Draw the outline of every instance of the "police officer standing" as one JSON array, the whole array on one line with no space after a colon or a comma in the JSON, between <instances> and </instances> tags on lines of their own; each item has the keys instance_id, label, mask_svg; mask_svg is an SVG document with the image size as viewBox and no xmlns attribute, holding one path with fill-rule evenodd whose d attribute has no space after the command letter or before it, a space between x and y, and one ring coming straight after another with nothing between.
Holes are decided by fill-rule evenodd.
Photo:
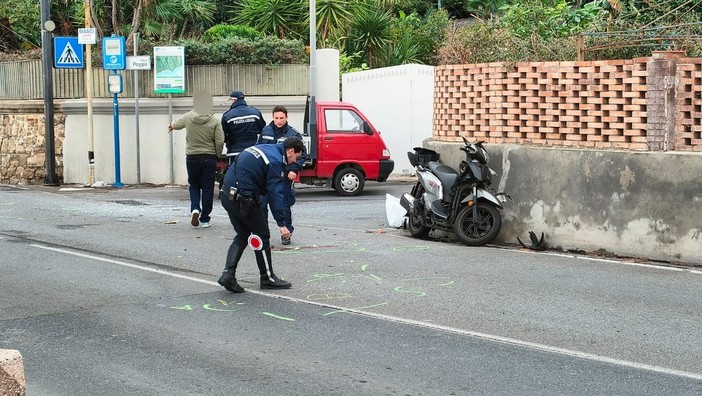
<instances>
[{"instance_id":1,"label":"police officer standing","mask_svg":"<svg viewBox=\"0 0 702 396\"><path fill-rule=\"evenodd\" d=\"M270 124L263 129L257 144L273 144L281 142L288 138L293 137L302 140L302 135L287 122L288 118L288 111L284 106L278 105L273 108L272 113L273 119ZM291 241L291 237L294 230L292 223L292 213L291 208L295 202L295 191L293 187L293 182L302 168L306 158L304 154L296 161L287 165L285 175L285 186L283 191L285 199L285 221L290 233L288 237L281 236L281 243L284 245L290 245ZM267 205L268 201L265 196L261 198L264 218L267 222L268 216Z\"/></svg>"},{"instance_id":2,"label":"police officer standing","mask_svg":"<svg viewBox=\"0 0 702 396\"><path fill-rule=\"evenodd\" d=\"M280 230L281 236L288 236L289 232L284 215L284 198L283 193L285 170L286 165L297 161L304 151L304 144L300 139L290 138L283 142L272 145L259 145L244 149L230 166L225 176L223 192L221 199L222 205L227 213L237 235L228 249L224 271L217 283L232 293L241 293L245 290L237 283L236 274L237 266L246 247L250 240L256 241L259 237L261 245L252 244L260 274L260 288L265 289L286 289L291 287L290 283L280 279L273 273L270 244L270 233L267 222L263 216L260 201L261 196L268 195L271 212Z\"/></svg>"},{"instance_id":3,"label":"police officer standing","mask_svg":"<svg viewBox=\"0 0 702 396\"><path fill-rule=\"evenodd\" d=\"M248 105L243 92L239 90L233 90L230 95L230 100L232 103L228 111L223 114L221 122L225 137L225 141L227 149L227 156L231 158L235 156L244 149L256 144L260 133L266 124L262 114L259 109Z\"/></svg>"}]
</instances>

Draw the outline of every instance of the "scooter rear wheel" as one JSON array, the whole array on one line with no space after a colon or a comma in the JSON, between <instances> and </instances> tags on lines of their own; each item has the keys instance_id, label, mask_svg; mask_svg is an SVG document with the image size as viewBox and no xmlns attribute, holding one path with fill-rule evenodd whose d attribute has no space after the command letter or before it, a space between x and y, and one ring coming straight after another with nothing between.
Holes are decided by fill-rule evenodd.
<instances>
[{"instance_id":1,"label":"scooter rear wheel","mask_svg":"<svg viewBox=\"0 0 702 396\"><path fill-rule=\"evenodd\" d=\"M489 243L496 238L501 228L502 219L499 210L493 206L480 201L477 205L477 222L473 222L473 207L469 206L464 207L459 213L455 221L454 226L455 233L462 243L471 246L481 246Z\"/></svg>"}]
</instances>

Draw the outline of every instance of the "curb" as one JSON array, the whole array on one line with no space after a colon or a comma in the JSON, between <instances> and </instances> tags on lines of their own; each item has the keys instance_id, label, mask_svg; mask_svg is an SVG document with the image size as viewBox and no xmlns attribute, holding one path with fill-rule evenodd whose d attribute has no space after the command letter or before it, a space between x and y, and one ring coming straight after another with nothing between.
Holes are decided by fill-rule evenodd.
<instances>
[{"instance_id":1,"label":"curb","mask_svg":"<svg viewBox=\"0 0 702 396\"><path fill-rule=\"evenodd\" d=\"M19 351L15 350L0 349L0 396L24 396L26 385L24 373L22 357Z\"/></svg>"}]
</instances>

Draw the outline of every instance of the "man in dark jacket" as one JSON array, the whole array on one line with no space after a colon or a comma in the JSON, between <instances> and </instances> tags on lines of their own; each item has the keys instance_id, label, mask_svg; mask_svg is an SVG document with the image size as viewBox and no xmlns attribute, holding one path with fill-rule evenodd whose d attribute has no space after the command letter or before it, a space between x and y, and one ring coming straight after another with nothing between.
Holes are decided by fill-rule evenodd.
<instances>
[{"instance_id":1,"label":"man in dark jacket","mask_svg":"<svg viewBox=\"0 0 702 396\"><path fill-rule=\"evenodd\" d=\"M285 170L286 165L297 161L304 150L304 145L300 139L291 138L274 145L259 145L244 149L230 166L224 178L224 186L221 202L237 234L228 250L225 267L218 283L232 293L241 293L245 290L237 283L235 271L247 244L253 248L260 274L260 288L265 289L286 289L291 287L290 283L280 279L273 274L270 241L270 231L261 211L260 198L268 194L272 214L283 236L290 235L284 216L284 201L283 190Z\"/></svg>"},{"instance_id":2,"label":"man in dark jacket","mask_svg":"<svg viewBox=\"0 0 702 396\"><path fill-rule=\"evenodd\" d=\"M247 104L243 92L235 89L230 95L230 100L232 103L229 110L223 114L221 122L225 137L225 141L227 149L227 156L231 157L235 156L244 149L253 145L257 142L259 135L266 124L260 110Z\"/></svg>"},{"instance_id":3,"label":"man in dark jacket","mask_svg":"<svg viewBox=\"0 0 702 396\"><path fill-rule=\"evenodd\" d=\"M283 106L278 105L274 107L272 113L273 121L263 129L260 137L258 141L259 144L274 144L283 141L288 138L296 138L302 141L302 137L300 133L287 123L288 115L287 109ZM286 166L285 185L283 193L285 197L285 221L290 233L288 237L281 235L281 243L288 246L291 242L291 236L294 230L292 223L292 215L291 208L295 202L295 191L293 187L293 182L302 168L306 158L304 152L297 161ZM261 200L264 218L268 222L268 212L267 207L268 199L262 196Z\"/></svg>"}]
</instances>

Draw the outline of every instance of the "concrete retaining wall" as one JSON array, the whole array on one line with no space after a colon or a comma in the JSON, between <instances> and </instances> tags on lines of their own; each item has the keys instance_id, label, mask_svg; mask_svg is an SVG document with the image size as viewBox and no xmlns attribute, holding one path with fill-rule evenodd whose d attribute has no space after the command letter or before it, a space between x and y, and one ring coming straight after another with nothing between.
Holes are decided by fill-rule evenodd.
<instances>
[{"instance_id":1,"label":"concrete retaining wall","mask_svg":"<svg viewBox=\"0 0 702 396\"><path fill-rule=\"evenodd\" d=\"M137 150L135 99L119 99L119 111L120 172L122 182L126 184L146 183L155 184L188 184L185 166L185 130L175 131L173 135L173 155L170 157L168 128L169 118L169 101L165 98L149 98L139 100L139 149ZM43 102L28 100L0 101L0 183L15 184L37 184L43 182L45 174L45 155ZM54 115L57 176L62 184L85 184L88 180L88 130L87 101L83 99L56 100ZM94 180L112 184L116 180L115 167L113 100L95 99L93 103L93 144L95 156L95 171ZM259 108L267 122L271 121L273 107L280 104L288 107L290 124L302 132L306 97L302 96L287 96L255 97L246 97L248 103ZM192 109L192 97L178 97L171 100L170 109L175 120ZM214 98L214 115L219 118L229 107L228 96ZM169 176L173 166L174 180Z\"/></svg>"},{"instance_id":2,"label":"concrete retaining wall","mask_svg":"<svg viewBox=\"0 0 702 396\"><path fill-rule=\"evenodd\" d=\"M504 226L496 242L515 244L518 236L522 241L528 241L528 231L543 232L550 247L571 250L647 258L669 262L680 262L702 265L702 187L699 180L702 173L702 153L604 151L487 144L491 156L490 165L500 176L492 184L497 190L508 192L515 202L506 204ZM465 157L459 149L460 144L426 140L423 146L439 151L443 162L454 167Z\"/></svg>"},{"instance_id":3,"label":"concrete retaining wall","mask_svg":"<svg viewBox=\"0 0 702 396\"><path fill-rule=\"evenodd\" d=\"M12 350L0 349L0 396L24 396L26 387L23 365L21 354L16 350Z\"/></svg>"}]
</instances>

